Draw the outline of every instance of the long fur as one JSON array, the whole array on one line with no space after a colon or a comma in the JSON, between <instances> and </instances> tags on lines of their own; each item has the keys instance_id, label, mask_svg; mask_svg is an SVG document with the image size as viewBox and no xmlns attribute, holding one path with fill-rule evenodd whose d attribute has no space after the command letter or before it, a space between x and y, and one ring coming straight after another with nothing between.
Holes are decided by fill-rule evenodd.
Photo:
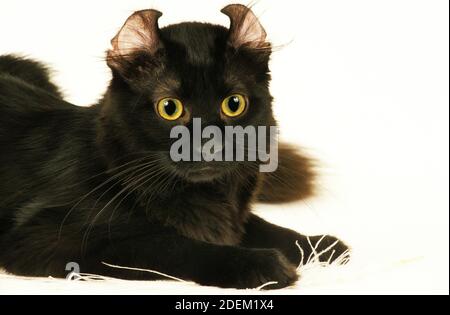
<instances>
[{"instance_id":1,"label":"long fur","mask_svg":"<svg viewBox=\"0 0 450 315\"><path fill-rule=\"evenodd\" d=\"M284 203L302 200L312 197L315 193L315 187L316 173L314 160L303 153L299 149L284 143L280 143L278 157L279 155L278 167L275 172L263 173L261 176L261 182L258 193L258 201L266 203Z\"/></svg>"}]
</instances>

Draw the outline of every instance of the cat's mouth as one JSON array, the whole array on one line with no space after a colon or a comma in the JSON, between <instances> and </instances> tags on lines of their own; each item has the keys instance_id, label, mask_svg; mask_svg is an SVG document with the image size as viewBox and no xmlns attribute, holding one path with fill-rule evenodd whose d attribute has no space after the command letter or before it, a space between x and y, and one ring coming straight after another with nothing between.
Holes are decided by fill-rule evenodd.
<instances>
[{"instance_id":1,"label":"cat's mouth","mask_svg":"<svg viewBox=\"0 0 450 315\"><path fill-rule=\"evenodd\" d=\"M225 172L223 168L210 166L203 166L199 167L195 167L190 169L186 171L186 176L185 174L186 179L187 179L192 182L205 182L212 181L221 177L225 174Z\"/></svg>"},{"instance_id":2,"label":"cat's mouth","mask_svg":"<svg viewBox=\"0 0 450 315\"><path fill-rule=\"evenodd\" d=\"M217 163L212 162L202 163L194 163L176 163L175 168L177 173L186 180L190 182L208 182L216 180L223 177L229 170L229 166L221 165Z\"/></svg>"}]
</instances>

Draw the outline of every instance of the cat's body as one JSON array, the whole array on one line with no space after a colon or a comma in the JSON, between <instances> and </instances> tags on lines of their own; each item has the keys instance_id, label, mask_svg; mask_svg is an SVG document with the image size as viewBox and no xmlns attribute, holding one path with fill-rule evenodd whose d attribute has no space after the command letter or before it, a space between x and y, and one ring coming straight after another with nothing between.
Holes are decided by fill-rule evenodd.
<instances>
[{"instance_id":1,"label":"cat's body","mask_svg":"<svg viewBox=\"0 0 450 315\"><path fill-rule=\"evenodd\" d=\"M41 65L28 60L7 56L0 57L0 209L0 267L17 274L39 276L66 276L68 262L78 262L81 272L131 279L154 279L156 274L112 268L102 263L155 270L203 284L242 288L258 286L268 281L277 281L280 288L297 280L295 268L302 258L295 244L297 239L308 254L312 251L305 237L295 232L267 223L251 213L251 203L258 199L270 202L289 201L305 197L311 192L312 173L309 161L288 147L280 147L280 165L277 173L264 175L251 163L212 164L213 168L190 163L178 168L167 159L168 139L169 124L156 115L148 101L175 94L193 106L185 109L190 117L201 117L209 123L221 123L210 105L218 93L225 96L236 87L261 107L239 121L245 125L256 124L269 126L275 124L271 111L271 98L267 88L269 78L267 65L269 54L267 48L257 47L239 50L228 47L231 36L225 27L196 23L183 23L159 30L151 35L139 34L139 42L148 35L151 43L146 42L146 54L141 48L125 53L117 36L107 61L113 72L113 79L103 99L97 104L88 108L78 107L65 102ZM138 11L138 18L151 28L158 16L154 10ZM319 249L331 245L336 239L329 237L321 243ZM340 243L335 247L338 253L345 251L346 246ZM242 18L252 12L245 9ZM289 179L287 185L283 180L284 176Z\"/></svg>"}]
</instances>

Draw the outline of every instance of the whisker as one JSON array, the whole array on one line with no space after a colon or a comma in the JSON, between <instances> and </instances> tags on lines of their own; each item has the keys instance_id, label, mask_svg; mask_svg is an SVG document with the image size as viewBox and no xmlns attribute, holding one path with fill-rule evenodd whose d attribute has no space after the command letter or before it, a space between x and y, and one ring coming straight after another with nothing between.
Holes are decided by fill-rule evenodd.
<instances>
[{"instance_id":1,"label":"whisker","mask_svg":"<svg viewBox=\"0 0 450 315\"><path fill-rule=\"evenodd\" d=\"M98 211L96 215L91 222L88 227L83 238L82 244L82 252L85 247L83 244L86 244L90 233L92 229L94 224L101 214L118 198L129 189L135 185L140 182L145 181L135 188L136 189L140 187L149 181L154 175L153 170L148 170L149 174L142 176L137 180L136 180L132 183L129 184L125 187L118 193L99 211ZM150 176L151 176L150 179L144 180Z\"/></svg>"},{"instance_id":2,"label":"whisker","mask_svg":"<svg viewBox=\"0 0 450 315\"><path fill-rule=\"evenodd\" d=\"M101 184L100 184L79 199L69 210L64 217L60 225L58 232L58 240L60 239L63 227L66 221L70 215L80 203L88 197L93 193L106 185L110 182L116 179L122 175L123 174L129 171L131 169L125 169L119 173L109 178ZM128 165L138 161L133 161L135 162L131 162L127 163Z\"/></svg>"}]
</instances>

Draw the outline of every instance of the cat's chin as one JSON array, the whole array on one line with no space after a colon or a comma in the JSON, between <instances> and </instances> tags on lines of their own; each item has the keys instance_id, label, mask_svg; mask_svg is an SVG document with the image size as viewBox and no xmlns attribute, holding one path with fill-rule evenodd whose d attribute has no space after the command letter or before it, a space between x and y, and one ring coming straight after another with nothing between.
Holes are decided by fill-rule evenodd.
<instances>
[{"instance_id":1,"label":"cat's chin","mask_svg":"<svg viewBox=\"0 0 450 315\"><path fill-rule=\"evenodd\" d=\"M185 175L184 178L188 181L194 183L200 183L211 182L215 180L219 179L225 175L225 171L213 167L207 166L197 169L188 170Z\"/></svg>"}]
</instances>

